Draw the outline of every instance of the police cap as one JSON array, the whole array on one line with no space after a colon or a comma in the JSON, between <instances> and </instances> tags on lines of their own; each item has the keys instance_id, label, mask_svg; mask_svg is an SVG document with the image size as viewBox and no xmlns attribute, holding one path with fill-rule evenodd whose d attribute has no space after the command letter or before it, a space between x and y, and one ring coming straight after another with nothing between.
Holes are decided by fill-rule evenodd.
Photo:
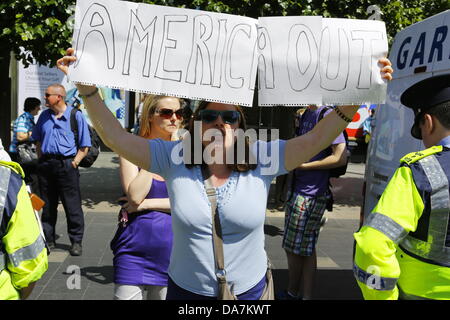
<instances>
[{"instance_id":1,"label":"police cap","mask_svg":"<svg viewBox=\"0 0 450 320\"><path fill-rule=\"evenodd\" d=\"M439 104L450 100L450 74L447 74L430 77L415 84L409 88L401 95L400 100L402 104L414 110L415 116L414 124L411 129L412 136L418 139L422 139L419 124L419 122L422 116L426 111Z\"/></svg>"}]
</instances>

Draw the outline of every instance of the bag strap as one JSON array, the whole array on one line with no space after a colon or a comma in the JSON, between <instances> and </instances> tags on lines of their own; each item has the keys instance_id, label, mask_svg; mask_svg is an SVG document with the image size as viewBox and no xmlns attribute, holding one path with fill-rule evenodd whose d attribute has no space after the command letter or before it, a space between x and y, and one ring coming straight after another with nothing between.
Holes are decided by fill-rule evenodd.
<instances>
[{"instance_id":1,"label":"bag strap","mask_svg":"<svg viewBox=\"0 0 450 320\"><path fill-rule=\"evenodd\" d=\"M224 262L224 256L222 230L220 220L217 208L217 200L215 188L213 187L211 175L208 167L203 165L201 169L207 196L211 204L212 226L214 257L217 271L216 275L218 283L218 297L224 300L237 300L237 298L228 286L226 279L226 274ZM261 297L265 300L274 300L273 289L273 285L271 269L271 262L267 256L267 266L266 277L268 282L265 287Z\"/></svg>"},{"instance_id":2,"label":"bag strap","mask_svg":"<svg viewBox=\"0 0 450 320\"><path fill-rule=\"evenodd\" d=\"M226 279L226 275L224 259L223 241L222 234L222 230L219 216L217 208L217 200L215 188L213 187L211 175L207 166L202 166L202 171L206 193L211 205L212 226L213 244L214 257L216 266L216 277L218 282L219 288L219 296L231 299L235 298L231 291L229 291Z\"/></svg>"},{"instance_id":3,"label":"bag strap","mask_svg":"<svg viewBox=\"0 0 450 320\"><path fill-rule=\"evenodd\" d=\"M76 148L79 149L78 144L78 124L76 118L76 113L80 110L76 108L72 108L70 116L70 123L71 129L74 134Z\"/></svg>"},{"instance_id":4,"label":"bag strap","mask_svg":"<svg viewBox=\"0 0 450 320\"><path fill-rule=\"evenodd\" d=\"M214 248L214 252L216 267L221 274L225 275L224 264L224 255L223 246L222 231L221 227L220 220L217 209L217 200L215 188L213 187L211 175L207 167L202 167L202 171L206 192L211 205L212 225L213 242Z\"/></svg>"}]
</instances>

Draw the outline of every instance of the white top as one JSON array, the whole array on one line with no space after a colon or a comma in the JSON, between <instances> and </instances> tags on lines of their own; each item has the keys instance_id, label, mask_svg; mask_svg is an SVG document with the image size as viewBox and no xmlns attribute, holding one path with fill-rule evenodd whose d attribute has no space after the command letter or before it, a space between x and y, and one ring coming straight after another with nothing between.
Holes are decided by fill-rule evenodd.
<instances>
[{"instance_id":1,"label":"white top","mask_svg":"<svg viewBox=\"0 0 450 320\"><path fill-rule=\"evenodd\" d=\"M0 160L3 161L11 161L11 159L9 155L5 150L2 144L2 140L0 138Z\"/></svg>"}]
</instances>

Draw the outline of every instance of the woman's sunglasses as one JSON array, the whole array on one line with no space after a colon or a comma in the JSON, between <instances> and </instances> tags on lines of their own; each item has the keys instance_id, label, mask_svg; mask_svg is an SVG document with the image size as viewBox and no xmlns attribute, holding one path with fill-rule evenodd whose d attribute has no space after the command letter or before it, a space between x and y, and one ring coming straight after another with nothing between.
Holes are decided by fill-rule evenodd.
<instances>
[{"instance_id":1,"label":"woman's sunglasses","mask_svg":"<svg viewBox=\"0 0 450 320\"><path fill-rule=\"evenodd\" d=\"M231 124L235 124L240 118L240 113L237 111L221 111L205 109L200 111L200 118L203 122L207 123L211 123L217 120L218 116L220 115L224 123Z\"/></svg>"},{"instance_id":2,"label":"woman's sunglasses","mask_svg":"<svg viewBox=\"0 0 450 320\"><path fill-rule=\"evenodd\" d=\"M162 118L167 119L171 119L174 113L175 113L176 117L178 120L182 118L183 118L183 109L179 109L175 111L171 109L164 109L164 108L159 110L155 113L158 113Z\"/></svg>"}]
</instances>

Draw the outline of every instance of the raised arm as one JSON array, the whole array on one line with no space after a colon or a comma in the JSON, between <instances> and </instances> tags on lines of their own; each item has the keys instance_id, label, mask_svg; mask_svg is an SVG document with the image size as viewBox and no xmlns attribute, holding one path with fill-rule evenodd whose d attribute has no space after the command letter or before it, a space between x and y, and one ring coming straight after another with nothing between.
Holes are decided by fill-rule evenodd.
<instances>
[{"instance_id":1,"label":"raised arm","mask_svg":"<svg viewBox=\"0 0 450 320\"><path fill-rule=\"evenodd\" d=\"M336 111L331 112L320 121L317 124L313 129L306 134L289 140L286 143L285 154L285 168L290 171L298 167L303 163L307 161L324 149L328 147L341 132L346 128L348 124ZM388 59L384 58L379 60L381 66L382 79L391 80L393 71L391 63ZM353 106L339 106L338 108L345 118L353 119L354 114L358 111L359 105Z\"/></svg>"},{"instance_id":2,"label":"raised arm","mask_svg":"<svg viewBox=\"0 0 450 320\"><path fill-rule=\"evenodd\" d=\"M86 85L78 84L76 85L80 95L84 96L83 101L89 116L94 127L104 143L119 155L127 159L139 167L146 168L150 168L150 151L148 141L141 137L132 134L125 131L117 120L101 99L96 87ZM69 64L73 63L77 59L74 55L74 49L70 48L67 51L67 55L57 61L57 67L67 75Z\"/></svg>"}]
</instances>

